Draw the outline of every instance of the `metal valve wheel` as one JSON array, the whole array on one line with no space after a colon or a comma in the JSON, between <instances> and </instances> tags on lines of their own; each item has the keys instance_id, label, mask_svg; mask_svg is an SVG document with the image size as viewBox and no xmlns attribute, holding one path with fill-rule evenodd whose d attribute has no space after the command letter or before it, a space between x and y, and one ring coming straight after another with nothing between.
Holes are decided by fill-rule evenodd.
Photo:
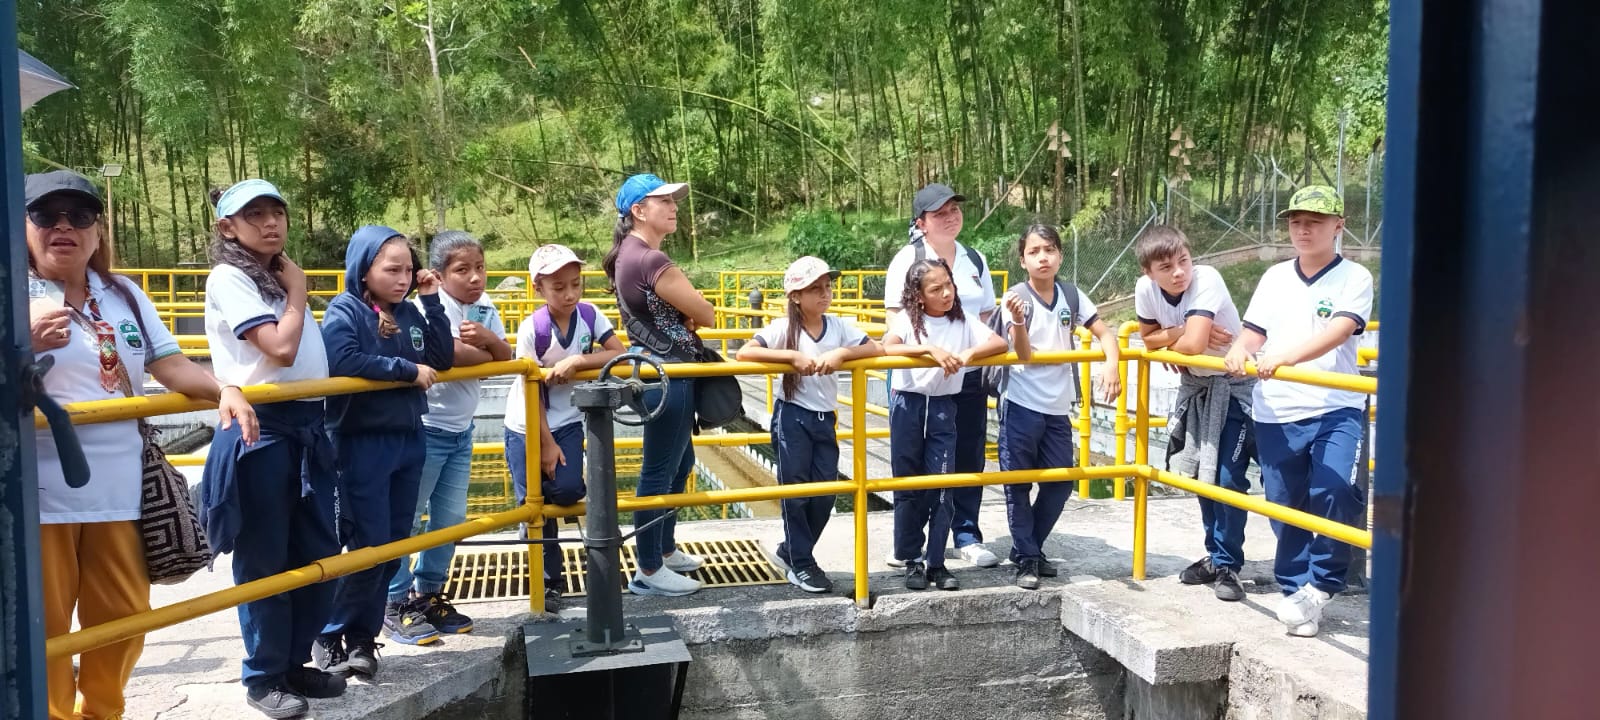
<instances>
[{"instance_id":1,"label":"metal valve wheel","mask_svg":"<svg viewBox=\"0 0 1600 720\"><path fill-rule=\"evenodd\" d=\"M613 419L619 424L636 427L643 425L659 416L665 408L670 380L661 361L638 352L627 352L608 361L600 370L598 379L601 383L615 381L628 387L623 404L614 411ZM619 363L627 363L631 369L631 377L619 378L612 376L612 368ZM656 371L658 380L645 381L640 375L640 367L647 364ZM645 403L645 392L659 391L658 400L652 405Z\"/></svg>"}]
</instances>

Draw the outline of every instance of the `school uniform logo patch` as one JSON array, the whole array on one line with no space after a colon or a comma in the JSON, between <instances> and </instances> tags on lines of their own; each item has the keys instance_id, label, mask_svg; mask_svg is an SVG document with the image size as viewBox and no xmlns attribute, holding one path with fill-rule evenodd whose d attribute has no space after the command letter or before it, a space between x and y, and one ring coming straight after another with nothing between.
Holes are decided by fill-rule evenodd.
<instances>
[{"instance_id":1,"label":"school uniform logo patch","mask_svg":"<svg viewBox=\"0 0 1600 720\"><path fill-rule=\"evenodd\" d=\"M424 335L420 328L414 327L410 328L411 345L415 351L421 352L424 348Z\"/></svg>"},{"instance_id":2,"label":"school uniform logo patch","mask_svg":"<svg viewBox=\"0 0 1600 720\"><path fill-rule=\"evenodd\" d=\"M585 333L579 337L579 347L588 348L591 344L591 334Z\"/></svg>"},{"instance_id":3,"label":"school uniform logo patch","mask_svg":"<svg viewBox=\"0 0 1600 720\"><path fill-rule=\"evenodd\" d=\"M1059 322L1062 327L1070 327L1072 324L1072 316L1070 308L1063 308L1058 311L1058 316Z\"/></svg>"},{"instance_id":4,"label":"school uniform logo patch","mask_svg":"<svg viewBox=\"0 0 1600 720\"><path fill-rule=\"evenodd\" d=\"M135 350L142 350L142 336L137 325L131 321L127 320L123 320L118 327L118 331L122 336L125 343L131 348Z\"/></svg>"},{"instance_id":5,"label":"school uniform logo patch","mask_svg":"<svg viewBox=\"0 0 1600 720\"><path fill-rule=\"evenodd\" d=\"M1331 318L1334 309L1334 305L1331 299L1325 297L1317 301L1316 314L1320 319L1326 319Z\"/></svg>"}]
</instances>

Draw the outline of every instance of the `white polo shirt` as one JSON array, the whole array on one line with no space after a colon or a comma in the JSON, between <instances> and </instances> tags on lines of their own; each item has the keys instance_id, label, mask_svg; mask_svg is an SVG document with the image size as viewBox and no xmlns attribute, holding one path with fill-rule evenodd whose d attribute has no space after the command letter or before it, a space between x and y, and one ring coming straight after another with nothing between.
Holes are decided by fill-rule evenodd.
<instances>
[{"instance_id":1,"label":"white polo shirt","mask_svg":"<svg viewBox=\"0 0 1600 720\"><path fill-rule=\"evenodd\" d=\"M76 433L91 470L90 482L79 488L67 487L52 433L42 428L36 432L39 520L43 524L81 523L138 520L141 515L143 441L135 420L76 425ZM138 314L92 272L87 286L99 309L101 321L115 333L117 353L127 371L133 393L142 396L146 364L181 352L177 343L139 287L125 278L115 278L139 304ZM69 322L70 337L67 346L38 353L40 357L54 357L55 365L44 377L45 392L61 404L126 397L120 389L105 390L100 379L100 358L97 338L74 322ZM137 317L143 317L146 334L141 334Z\"/></svg>"},{"instance_id":2,"label":"white polo shirt","mask_svg":"<svg viewBox=\"0 0 1600 720\"><path fill-rule=\"evenodd\" d=\"M1081 289L1077 290L1078 314L1072 318L1068 300L1056 289L1052 288L1052 298L1046 299L1038 295L1031 286L1024 284L1021 291L1022 296L1028 303L1025 315L1030 343L1035 352L1062 351L1074 349L1074 327L1088 325L1097 319L1097 308ZM1011 369L1004 393L1005 399L1039 413L1051 415L1070 414L1072 404L1078 400L1078 384L1074 380L1074 366L1070 364L1050 365L1015 365ZM1002 309L1006 314L1007 333L1012 325L1009 312Z\"/></svg>"},{"instance_id":3,"label":"white polo shirt","mask_svg":"<svg viewBox=\"0 0 1600 720\"><path fill-rule=\"evenodd\" d=\"M568 333L563 335L555 322L551 326L552 336L548 348L542 357L535 358L541 367L547 368L572 355L583 354L586 347L592 352L602 347L605 342L615 335L614 327L604 314L596 310L594 326L589 326L575 307L573 311ZM549 427L554 430L582 420L582 412L572 404L572 382L561 385L548 385L540 389L548 396L547 415ZM507 400L504 423L506 428L527 435L525 379L520 377L512 384ZM531 317L520 323L515 355L519 358L534 357L536 348L535 323Z\"/></svg>"},{"instance_id":4,"label":"white polo shirt","mask_svg":"<svg viewBox=\"0 0 1600 720\"><path fill-rule=\"evenodd\" d=\"M422 416L423 424L432 429L455 433L465 432L471 425L479 400L480 380L472 379L433 384L427 392L428 412ZM452 337L460 338L460 324L470 317L501 339L505 339L505 329L499 312L486 292L475 303L463 304L442 290L438 295L450 324ZM426 314L419 297L412 302Z\"/></svg>"},{"instance_id":5,"label":"white polo shirt","mask_svg":"<svg viewBox=\"0 0 1600 720\"><path fill-rule=\"evenodd\" d=\"M803 327L799 331L796 350L813 359L837 349L856 346L868 342L868 336L852 324L831 315L824 315L822 335L813 338ZM801 376L793 398L783 391L782 376L773 379L774 394L780 399L817 412L833 412L837 410L838 383L836 374ZM753 340L764 347L778 349L788 349L786 343L789 324L788 318L775 318L753 336Z\"/></svg>"},{"instance_id":6,"label":"white polo shirt","mask_svg":"<svg viewBox=\"0 0 1600 720\"><path fill-rule=\"evenodd\" d=\"M1356 332L1325 355L1297 364L1299 368L1351 374L1357 374L1358 335L1363 332L1372 308L1373 280L1370 272L1359 264L1336 256L1333 262L1312 278L1301 274L1297 258L1270 267L1259 282L1243 318L1243 326L1261 333L1267 338L1261 352L1268 355L1295 347L1312 339L1338 317L1347 317L1356 323ZM1364 394L1277 380L1268 380L1255 384L1253 416L1258 423L1289 423L1311 418L1339 408L1363 408Z\"/></svg>"},{"instance_id":7,"label":"white polo shirt","mask_svg":"<svg viewBox=\"0 0 1600 720\"><path fill-rule=\"evenodd\" d=\"M972 253L959 242L955 242L955 262L952 272L957 292L964 313L976 317L997 308L997 298L986 259L979 253ZM900 309L902 295L908 271L917 258L918 245L924 245L926 241L918 241L906 245L899 250L889 264L885 278L885 306L890 309ZM923 248L923 259L940 259L930 246ZM981 260L980 264L974 265L972 259L973 254Z\"/></svg>"},{"instance_id":8,"label":"white polo shirt","mask_svg":"<svg viewBox=\"0 0 1600 720\"><path fill-rule=\"evenodd\" d=\"M1172 297L1146 275L1138 279L1135 292L1135 306L1136 314L1141 323L1154 324L1164 329L1184 326L1190 317L1198 315L1210 318L1214 324L1237 337L1241 329L1241 319L1221 274L1211 266L1195 265L1190 285L1181 296ZM1224 371L1201 368L1183 368L1186 372L1202 377L1224 374ZM1207 348L1203 354L1215 357L1225 357L1226 349Z\"/></svg>"},{"instance_id":9,"label":"white polo shirt","mask_svg":"<svg viewBox=\"0 0 1600 720\"><path fill-rule=\"evenodd\" d=\"M978 317L976 313L963 310L964 322L953 321L947 316L925 318L925 334L915 337L908 313L900 313L891 318L888 325L888 334L898 336L903 343L932 345L952 353L958 353L982 343L994 334ZM946 396L958 394L962 388L963 372L947 376L942 367L920 367L907 370L896 370L891 373L893 390L919 393L931 396Z\"/></svg>"},{"instance_id":10,"label":"white polo shirt","mask_svg":"<svg viewBox=\"0 0 1600 720\"><path fill-rule=\"evenodd\" d=\"M219 264L214 267L207 278L204 322L214 373L224 383L242 386L328 378L329 374L327 357L322 335L315 320L308 313L304 320L299 347L294 364L286 368L269 358L243 336L247 331L265 324L278 322L287 306L287 298L269 302L263 298L255 284L243 270L231 265ZM307 398L302 402L321 402L321 398Z\"/></svg>"}]
</instances>

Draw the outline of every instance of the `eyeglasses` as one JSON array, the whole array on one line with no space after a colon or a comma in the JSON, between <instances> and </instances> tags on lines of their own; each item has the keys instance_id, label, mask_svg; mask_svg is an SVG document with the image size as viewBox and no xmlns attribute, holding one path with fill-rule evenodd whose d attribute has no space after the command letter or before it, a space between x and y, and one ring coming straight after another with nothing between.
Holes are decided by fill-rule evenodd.
<instances>
[{"instance_id":1,"label":"eyeglasses","mask_svg":"<svg viewBox=\"0 0 1600 720\"><path fill-rule=\"evenodd\" d=\"M27 211L28 218L38 228L47 229L55 226L58 218L64 215L72 227L78 229L85 229L95 224L100 216L100 212L87 208L75 208L70 210L52 210L36 209Z\"/></svg>"}]
</instances>

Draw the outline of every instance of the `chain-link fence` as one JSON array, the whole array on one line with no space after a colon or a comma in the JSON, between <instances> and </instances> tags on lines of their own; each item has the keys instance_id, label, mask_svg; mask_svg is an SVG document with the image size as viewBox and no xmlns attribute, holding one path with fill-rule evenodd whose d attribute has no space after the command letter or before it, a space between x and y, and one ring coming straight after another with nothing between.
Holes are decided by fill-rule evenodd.
<instances>
[{"instance_id":1,"label":"chain-link fence","mask_svg":"<svg viewBox=\"0 0 1600 720\"><path fill-rule=\"evenodd\" d=\"M1164 181L1157 199L1143 206L1107 210L1086 218L1082 213L1064 232L1063 276L1085 291L1100 307L1102 315L1115 324L1133 318L1131 296L1141 272L1132 247L1140 232L1151 224L1167 223L1185 231L1196 261L1221 269L1238 303L1246 302L1255 282L1271 261L1287 252L1287 225L1277 218L1296 190L1311 183L1342 187L1345 203L1346 229L1341 241L1347 254L1355 253L1364 262L1375 262L1382 245L1382 153L1362 159L1329 164L1335 169L1330 175L1313 162L1310 174L1302 168L1288 170L1274 157L1257 157L1257 171L1244 180L1237 198L1218 202L1215 180Z\"/></svg>"}]
</instances>

